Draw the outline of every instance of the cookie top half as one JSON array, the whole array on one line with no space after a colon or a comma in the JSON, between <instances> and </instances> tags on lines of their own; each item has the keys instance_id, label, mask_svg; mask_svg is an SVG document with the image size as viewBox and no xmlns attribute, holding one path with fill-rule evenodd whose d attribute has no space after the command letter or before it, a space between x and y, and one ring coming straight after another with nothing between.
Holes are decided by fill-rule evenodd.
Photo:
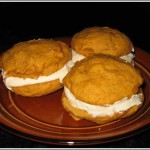
<instances>
[{"instance_id":1,"label":"cookie top half","mask_svg":"<svg viewBox=\"0 0 150 150\"><path fill-rule=\"evenodd\" d=\"M138 92L139 88L139 86L143 83L143 79L141 75L138 70L137 70L132 66L119 58L117 58L114 56L107 55L101 54L95 54L78 62L73 66L71 70L63 80L64 86L66 86L70 91L78 100L91 104L98 105L102 105L113 104L113 103L121 100L126 97L130 98L132 96Z\"/></svg>"},{"instance_id":2,"label":"cookie top half","mask_svg":"<svg viewBox=\"0 0 150 150\"><path fill-rule=\"evenodd\" d=\"M6 76L11 76L25 78L36 78L40 76L46 76L51 74L55 72L61 68L70 60L72 56L71 51L68 45L63 42L49 39L38 39L36 40L31 40L23 42L18 43L4 53L2 57L2 69L6 72Z\"/></svg>"},{"instance_id":3,"label":"cookie top half","mask_svg":"<svg viewBox=\"0 0 150 150\"><path fill-rule=\"evenodd\" d=\"M96 27L89 27L82 30L74 35L72 39L71 44L72 49L73 49L80 54L84 55L85 57L90 55L94 53L110 54L111 55L119 57L130 53L133 47L133 45L131 41L128 36L116 29L115 29L108 27L100 27L94 26Z\"/></svg>"}]
</instances>

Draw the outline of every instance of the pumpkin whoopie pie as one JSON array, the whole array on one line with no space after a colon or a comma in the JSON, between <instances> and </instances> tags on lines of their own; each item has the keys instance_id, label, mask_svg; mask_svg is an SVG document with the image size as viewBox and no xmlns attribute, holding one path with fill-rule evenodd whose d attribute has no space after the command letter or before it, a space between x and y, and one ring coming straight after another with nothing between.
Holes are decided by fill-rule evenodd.
<instances>
[{"instance_id":1,"label":"pumpkin whoopie pie","mask_svg":"<svg viewBox=\"0 0 150 150\"><path fill-rule=\"evenodd\" d=\"M108 123L118 119L130 116L136 112L139 109L143 102L143 94L140 87L143 83L143 79L139 71L130 64L121 59L114 56L102 54L94 54L75 63L75 64L71 69L69 73L64 77L63 81L64 87L64 91L62 97L62 103L64 107L75 120L85 119L101 124Z\"/></svg>"},{"instance_id":2,"label":"pumpkin whoopie pie","mask_svg":"<svg viewBox=\"0 0 150 150\"><path fill-rule=\"evenodd\" d=\"M7 88L17 94L24 96L34 97L35 96L40 96L48 94L58 90L63 87L62 81L63 77L67 74L68 70L66 65L68 61L70 61L72 57L71 51L68 45L63 42L50 39L33 39L35 40L31 40L17 43L13 46L2 55L2 74L4 82Z\"/></svg>"},{"instance_id":3,"label":"pumpkin whoopie pie","mask_svg":"<svg viewBox=\"0 0 150 150\"><path fill-rule=\"evenodd\" d=\"M134 61L133 60L135 56L134 57L133 51L134 53L134 48L132 43L128 36L122 32L116 29L108 27L104 27L94 26L95 27L91 27L85 28L79 32L73 35L72 39L71 40L71 47L73 51L73 62L75 62L91 55L97 53L107 54L122 58L123 59L124 59L128 62L134 65Z\"/></svg>"}]
</instances>

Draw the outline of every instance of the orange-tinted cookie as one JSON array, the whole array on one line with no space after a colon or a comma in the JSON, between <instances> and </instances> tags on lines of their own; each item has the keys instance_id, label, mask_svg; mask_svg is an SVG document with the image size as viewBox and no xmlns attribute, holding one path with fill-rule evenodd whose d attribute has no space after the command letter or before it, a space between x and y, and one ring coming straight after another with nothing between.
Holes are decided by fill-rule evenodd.
<instances>
[{"instance_id":1,"label":"orange-tinted cookie","mask_svg":"<svg viewBox=\"0 0 150 150\"><path fill-rule=\"evenodd\" d=\"M51 75L52 75L63 68L69 60L71 60L72 55L69 46L64 43L64 42L52 40L50 39L39 39L37 40L31 40L23 42L16 44L11 48L4 53L2 57L2 67L4 74L5 82L13 76L16 81L15 77L20 78L25 80L29 78L35 80L35 83L24 84L24 80L22 86L13 86L12 85L11 90L18 94L26 96L39 96L44 95L50 93L59 89L63 86L59 79L57 78L53 80L49 80L47 79L43 81L41 82L43 83L36 83L36 82L40 77L44 77L46 78ZM59 76L61 77L61 73ZM53 82L51 83L48 82Z\"/></svg>"},{"instance_id":2,"label":"orange-tinted cookie","mask_svg":"<svg viewBox=\"0 0 150 150\"><path fill-rule=\"evenodd\" d=\"M135 113L141 105L143 100L142 94L139 94L139 89L143 82L143 79L138 70L136 70L133 66L121 59L114 56L101 54L95 54L84 59L78 62L73 66L71 70L66 76L63 80L64 86L64 93L62 97L63 106L72 116L76 116L75 118L81 119L85 119L96 122L101 124L105 123L110 122L117 119L129 116Z\"/></svg>"},{"instance_id":3,"label":"orange-tinted cookie","mask_svg":"<svg viewBox=\"0 0 150 150\"><path fill-rule=\"evenodd\" d=\"M97 53L108 54L113 55L119 57L130 53L133 47L133 45L131 41L128 36L116 29L115 29L108 27L100 27L94 26L96 27L89 27L82 30L74 35L72 39L71 44L72 49L76 51L76 52L85 56L86 57L92 54Z\"/></svg>"}]
</instances>

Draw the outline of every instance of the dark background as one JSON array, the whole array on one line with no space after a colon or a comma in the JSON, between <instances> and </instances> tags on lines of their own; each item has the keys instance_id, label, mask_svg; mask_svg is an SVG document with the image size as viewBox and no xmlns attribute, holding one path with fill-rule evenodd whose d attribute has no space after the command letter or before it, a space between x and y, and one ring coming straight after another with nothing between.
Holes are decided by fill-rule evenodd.
<instances>
[{"instance_id":1,"label":"dark background","mask_svg":"<svg viewBox=\"0 0 150 150\"><path fill-rule=\"evenodd\" d=\"M72 36L72 35L86 27L93 26L108 26L114 28L116 28L130 37L134 45L146 51L150 52L150 3L148 2L54 2L29 2L0 2L0 50L1 52L6 50L14 44L18 42L32 39L37 38L49 38L67 36ZM0 130L0 147L6 148L14 148L18 147L29 148L37 148L60 147L56 145L51 145L39 143L24 139L7 132L3 130ZM91 147L114 148L137 148L150 147L150 129L135 136L116 142L106 144L98 145L91 146Z\"/></svg>"},{"instance_id":2,"label":"dark background","mask_svg":"<svg viewBox=\"0 0 150 150\"><path fill-rule=\"evenodd\" d=\"M0 51L5 50L17 42L31 39L36 38L49 38L61 36L71 36L86 27L95 26L107 26L118 29L128 35L132 41L134 45L143 49L149 51L149 45L150 37L149 39L150 31L150 2L1 2L0 5Z\"/></svg>"}]
</instances>

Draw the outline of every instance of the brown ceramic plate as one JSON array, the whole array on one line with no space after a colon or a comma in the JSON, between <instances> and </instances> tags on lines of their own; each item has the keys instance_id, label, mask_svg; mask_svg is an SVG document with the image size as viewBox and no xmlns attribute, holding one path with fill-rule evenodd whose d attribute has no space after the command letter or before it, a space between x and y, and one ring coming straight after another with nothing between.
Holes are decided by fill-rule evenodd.
<instances>
[{"instance_id":1,"label":"brown ceramic plate","mask_svg":"<svg viewBox=\"0 0 150 150\"><path fill-rule=\"evenodd\" d=\"M136 47L136 62L135 67L140 71L144 78L143 90L145 97L144 103L137 113L130 117L126 118L107 124L103 125L99 125L85 120L77 121L73 120L65 110L62 106L61 101L61 96L63 89L51 94L42 97L34 98L30 98L16 95L5 88L1 76L0 79L0 123L0 127L10 132L20 136L26 138L36 141L52 144L67 145L84 145L97 144L115 141L132 136L142 131L147 128L150 123L150 69L150 54ZM60 40L70 43L70 38L61 38Z\"/></svg>"}]
</instances>

